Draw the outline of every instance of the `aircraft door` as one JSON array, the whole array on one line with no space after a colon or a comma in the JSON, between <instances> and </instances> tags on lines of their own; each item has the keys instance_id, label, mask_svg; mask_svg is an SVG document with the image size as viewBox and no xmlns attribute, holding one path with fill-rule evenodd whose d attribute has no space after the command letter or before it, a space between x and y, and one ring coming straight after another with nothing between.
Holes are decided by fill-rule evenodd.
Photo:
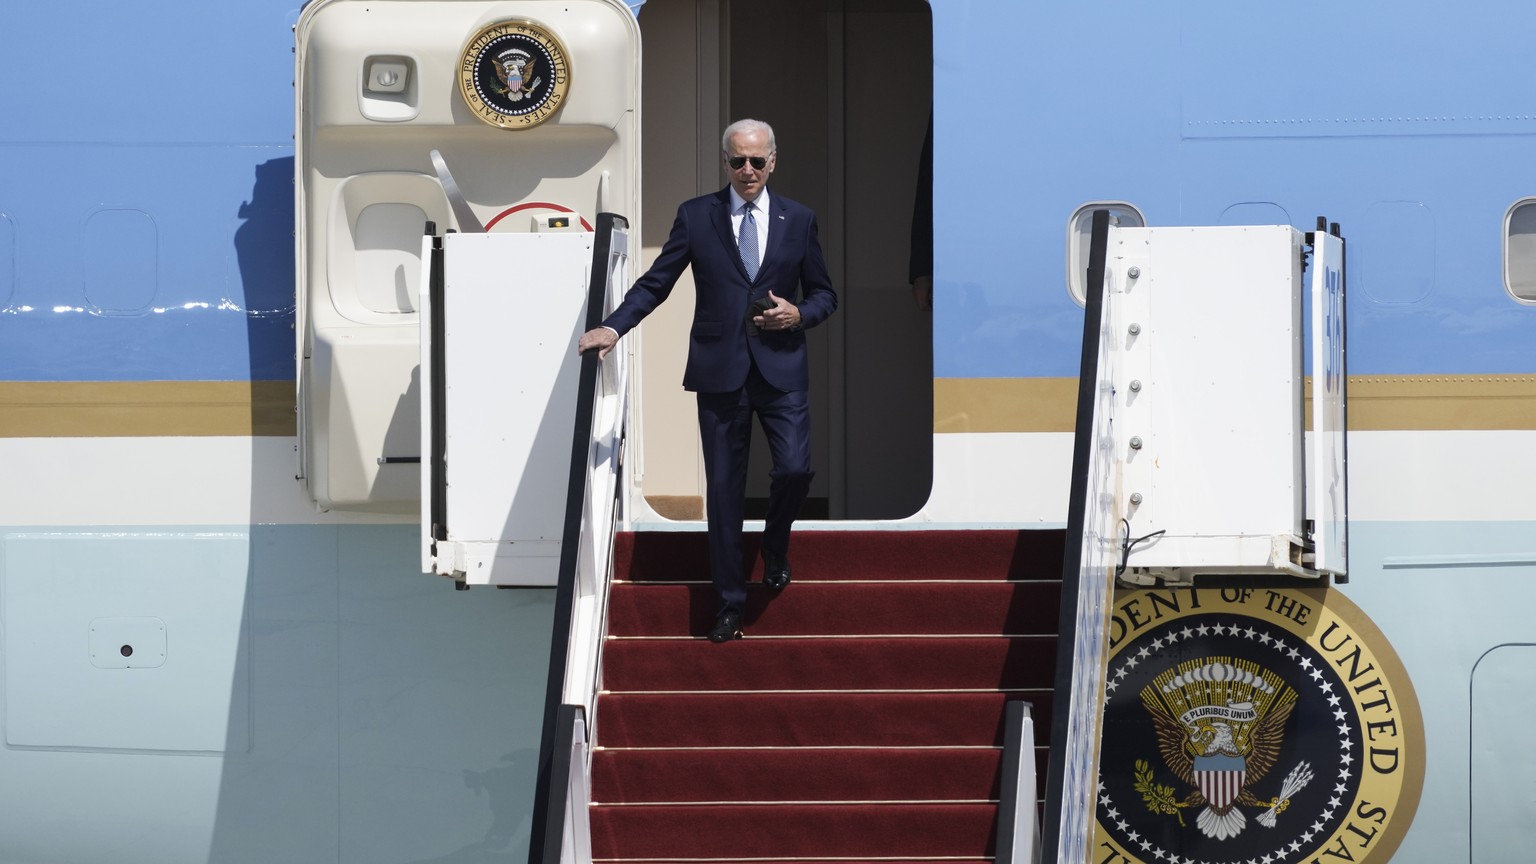
<instances>
[{"instance_id":1,"label":"aircraft door","mask_svg":"<svg viewBox=\"0 0 1536 864\"><path fill-rule=\"evenodd\" d=\"M565 307L584 303L593 225L600 210L635 219L639 202L639 31L632 12L619 0L532 0L369 3L362 0L317 0L304 8L296 32L297 380L299 479L318 509L411 513L421 510L419 468L422 459L420 339L424 228L430 222L457 235L450 242L492 250L483 265L501 293L483 301L496 341L569 339L572 352L580 320ZM497 370L509 390L531 385L509 368ZM525 245L492 240L500 234L537 235ZM542 417L524 411L506 422L537 426ZM480 369L474 361L455 365L461 371Z\"/></svg>"}]
</instances>

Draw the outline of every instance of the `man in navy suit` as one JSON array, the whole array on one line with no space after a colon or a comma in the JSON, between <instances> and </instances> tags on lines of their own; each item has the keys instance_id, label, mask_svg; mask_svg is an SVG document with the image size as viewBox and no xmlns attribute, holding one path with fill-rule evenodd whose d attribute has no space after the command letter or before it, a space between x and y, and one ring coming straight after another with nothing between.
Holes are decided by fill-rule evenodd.
<instances>
[{"instance_id":1,"label":"man in navy suit","mask_svg":"<svg viewBox=\"0 0 1536 864\"><path fill-rule=\"evenodd\" d=\"M720 602L710 641L723 642L740 637L747 590L740 549L752 414L756 412L772 453L770 499L761 542L766 586L779 591L790 583L789 534L814 474L810 461L809 376L805 329L823 322L838 305L819 243L816 217L810 209L765 189L777 159L773 129L758 120L740 120L728 127L722 137L722 158L731 182L721 191L682 203L667 241L651 268L628 291L622 303L602 324L579 338L578 351L599 350L602 355L667 298L684 269L692 266L697 298L683 385L696 393L705 470L711 575Z\"/></svg>"}]
</instances>

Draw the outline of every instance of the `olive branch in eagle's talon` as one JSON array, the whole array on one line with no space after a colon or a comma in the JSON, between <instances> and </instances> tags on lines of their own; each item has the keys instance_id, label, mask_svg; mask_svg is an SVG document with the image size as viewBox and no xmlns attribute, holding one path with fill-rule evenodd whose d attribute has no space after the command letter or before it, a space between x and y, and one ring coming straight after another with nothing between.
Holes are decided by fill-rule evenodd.
<instances>
[{"instance_id":1,"label":"olive branch in eagle's talon","mask_svg":"<svg viewBox=\"0 0 1536 864\"><path fill-rule=\"evenodd\" d=\"M1173 815L1177 818L1181 828L1186 827L1179 809L1188 805L1176 801L1172 786L1154 784L1152 771L1147 760L1136 760L1134 764L1135 770L1135 780L1134 789L1141 793L1148 810L1154 814Z\"/></svg>"}]
</instances>

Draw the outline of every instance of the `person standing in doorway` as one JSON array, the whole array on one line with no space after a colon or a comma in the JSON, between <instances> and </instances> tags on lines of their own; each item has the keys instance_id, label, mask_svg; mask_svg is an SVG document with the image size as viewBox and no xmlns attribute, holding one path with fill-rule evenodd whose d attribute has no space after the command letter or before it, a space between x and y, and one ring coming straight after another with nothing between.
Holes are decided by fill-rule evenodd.
<instances>
[{"instance_id":1,"label":"person standing in doorway","mask_svg":"<svg viewBox=\"0 0 1536 864\"><path fill-rule=\"evenodd\" d=\"M579 338L578 352L597 350L605 357L620 338L666 300L682 272L691 265L697 298L682 386L696 394L705 470L711 577L720 604L708 638L715 643L741 638L747 579L742 564L741 541L752 417L756 413L772 453L770 496L761 545L766 587L779 592L791 582L790 529L807 495L812 477L808 355L805 330L821 323L836 310L837 301L819 242L816 215L808 208L766 189L776 165L776 142L771 126L746 118L729 125L722 135L722 158L730 183L718 192L683 202L659 257L601 325Z\"/></svg>"}]
</instances>

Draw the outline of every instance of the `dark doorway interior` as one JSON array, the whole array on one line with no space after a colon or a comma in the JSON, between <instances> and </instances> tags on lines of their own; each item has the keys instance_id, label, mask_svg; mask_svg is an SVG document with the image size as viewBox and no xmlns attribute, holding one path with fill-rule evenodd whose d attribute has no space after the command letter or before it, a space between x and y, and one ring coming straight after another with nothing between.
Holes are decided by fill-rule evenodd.
<instances>
[{"instance_id":1,"label":"dark doorway interior","mask_svg":"<svg viewBox=\"0 0 1536 864\"><path fill-rule=\"evenodd\" d=\"M774 126L781 154L771 189L813 207L819 215L822 241L840 294L840 313L812 333L814 414L817 427L817 478L802 518L889 519L912 515L926 502L932 485L933 411L931 313L919 309L908 283L914 206L932 199L918 194L923 148L932 98L932 25L928 2L917 0L726 0L726 117L763 119ZM760 517L767 490L767 449L760 437L754 442L748 517Z\"/></svg>"}]
</instances>

